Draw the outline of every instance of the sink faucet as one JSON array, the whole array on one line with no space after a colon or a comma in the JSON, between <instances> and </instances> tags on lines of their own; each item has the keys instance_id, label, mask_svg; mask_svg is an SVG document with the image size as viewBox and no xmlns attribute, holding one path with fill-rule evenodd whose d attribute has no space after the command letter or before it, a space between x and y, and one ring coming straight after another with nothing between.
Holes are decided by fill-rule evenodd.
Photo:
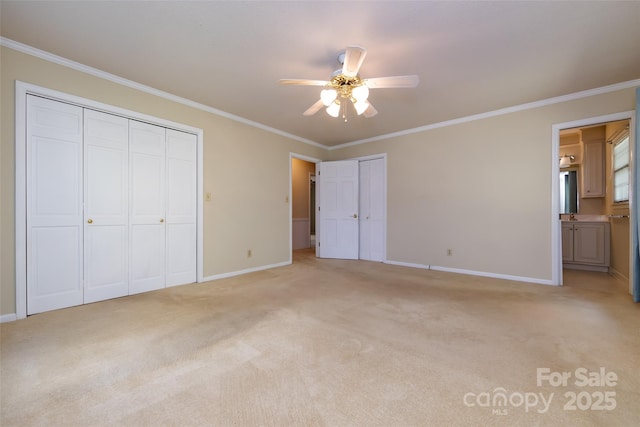
<instances>
[{"instance_id":1,"label":"sink faucet","mask_svg":"<svg viewBox=\"0 0 640 427\"><path fill-rule=\"evenodd\" d=\"M569 220L572 221L576 221L575 215L574 213L570 213Z\"/></svg>"}]
</instances>

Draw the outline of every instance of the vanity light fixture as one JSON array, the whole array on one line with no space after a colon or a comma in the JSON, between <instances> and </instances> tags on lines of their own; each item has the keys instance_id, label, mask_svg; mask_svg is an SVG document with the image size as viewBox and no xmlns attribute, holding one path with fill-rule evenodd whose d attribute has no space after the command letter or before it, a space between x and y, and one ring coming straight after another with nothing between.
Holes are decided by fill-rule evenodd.
<instances>
[{"instance_id":1,"label":"vanity light fixture","mask_svg":"<svg viewBox=\"0 0 640 427\"><path fill-rule=\"evenodd\" d=\"M575 156L573 155L566 155L566 154L560 157L560 168L563 168L571 166L571 165L575 160Z\"/></svg>"}]
</instances>

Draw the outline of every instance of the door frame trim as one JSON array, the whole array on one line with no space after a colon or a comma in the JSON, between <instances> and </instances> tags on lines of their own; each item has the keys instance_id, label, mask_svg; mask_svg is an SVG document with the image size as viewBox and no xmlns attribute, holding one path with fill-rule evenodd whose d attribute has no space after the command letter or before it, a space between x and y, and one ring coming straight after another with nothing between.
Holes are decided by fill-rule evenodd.
<instances>
[{"instance_id":1,"label":"door frame trim","mask_svg":"<svg viewBox=\"0 0 640 427\"><path fill-rule=\"evenodd\" d=\"M198 283L203 281L203 185L203 141L204 133L202 129L148 115L114 106L20 81L16 81L15 88L15 255L16 282L15 287L16 319L26 318L27 308L27 276L26 267L27 263L26 244L26 132L27 115L26 100L27 95L33 95L108 113L173 129L196 135L197 141L197 224L196 271Z\"/></svg>"}]
</instances>

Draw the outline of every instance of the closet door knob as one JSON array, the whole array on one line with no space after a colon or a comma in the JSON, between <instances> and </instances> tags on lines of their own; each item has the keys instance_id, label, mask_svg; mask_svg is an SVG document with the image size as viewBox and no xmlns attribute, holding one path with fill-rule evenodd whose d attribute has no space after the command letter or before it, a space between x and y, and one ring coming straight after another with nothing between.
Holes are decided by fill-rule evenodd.
<instances>
[{"instance_id":1,"label":"closet door knob","mask_svg":"<svg viewBox=\"0 0 640 427\"><path fill-rule=\"evenodd\" d=\"M90 224L94 223L93 222L93 220L92 219L88 219L87 223L88 222Z\"/></svg>"},{"instance_id":2,"label":"closet door knob","mask_svg":"<svg viewBox=\"0 0 640 427\"><path fill-rule=\"evenodd\" d=\"M160 223L163 223L164 221L164 219L160 219Z\"/></svg>"}]
</instances>

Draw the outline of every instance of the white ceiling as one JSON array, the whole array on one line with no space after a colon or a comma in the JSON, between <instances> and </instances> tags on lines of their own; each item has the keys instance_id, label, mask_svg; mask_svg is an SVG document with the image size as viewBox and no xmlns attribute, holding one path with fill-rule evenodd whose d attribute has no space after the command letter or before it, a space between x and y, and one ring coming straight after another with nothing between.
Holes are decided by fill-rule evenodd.
<instances>
[{"instance_id":1,"label":"white ceiling","mask_svg":"<svg viewBox=\"0 0 640 427\"><path fill-rule=\"evenodd\" d=\"M179 1L1 1L1 36L107 72L327 146L336 145L640 78L640 1L619 2L429 1L338 1L199 1L195 2ZM418 74L421 81L416 89L375 89L369 99L380 113L373 118L351 117L347 123L321 112L306 118L301 113L318 99L321 87L279 86L279 78L329 79L331 72L339 67L336 55L348 45L361 45L369 51L360 72L362 78L410 74Z\"/></svg>"}]
</instances>

